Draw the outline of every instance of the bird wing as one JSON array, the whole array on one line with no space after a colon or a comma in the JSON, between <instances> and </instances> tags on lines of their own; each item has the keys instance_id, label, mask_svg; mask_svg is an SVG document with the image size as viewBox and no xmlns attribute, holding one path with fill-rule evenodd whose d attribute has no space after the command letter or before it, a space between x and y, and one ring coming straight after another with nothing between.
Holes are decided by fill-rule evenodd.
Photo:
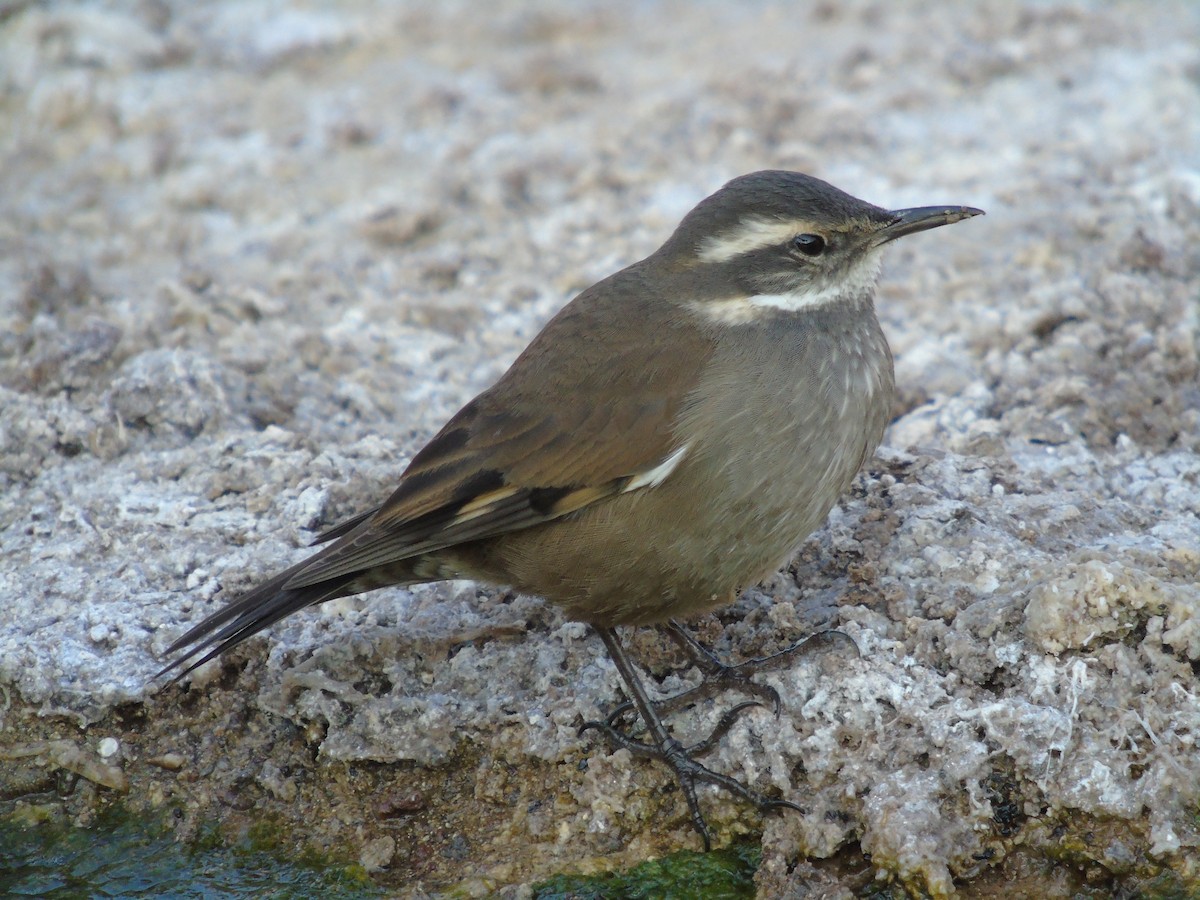
<instances>
[{"instance_id":1,"label":"bird wing","mask_svg":"<svg viewBox=\"0 0 1200 900\"><path fill-rule=\"evenodd\" d=\"M282 572L204 619L172 643L167 654L192 646L161 669L159 676L175 670L174 681L296 610L363 589L358 580L363 573L449 547L546 522L623 491L636 490L662 479L682 456L669 427L681 397L661 393L647 384L601 403L588 395L573 403L535 406L486 392L460 411L411 462L394 494L381 507L347 521L318 537L318 542L336 540L324 550ZM376 586L400 580L391 574Z\"/></svg>"},{"instance_id":2,"label":"bird wing","mask_svg":"<svg viewBox=\"0 0 1200 900\"><path fill-rule=\"evenodd\" d=\"M622 492L640 490L663 481L688 451L674 429L712 349L712 339L663 298L653 295L635 265L580 295L545 327L502 378L457 413L410 463L393 495L381 506L338 525L316 538L328 546L226 605L180 636L165 652L191 647L164 667L159 675L175 670L175 680L296 610L350 593L403 580L404 562L449 547L548 522ZM687 348L665 347L666 334Z\"/></svg>"},{"instance_id":3,"label":"bird wing","mask_svg":"<svg viewBox=\"0 0 1200 900\"><path fill-rule=\"evenodd\" d=\"M411 462L393 495L382 506L319 535L317 542L339 539L293 572L283 587L292 591L456 545L542 524L622 492L640 489L665 477L685 452L673 429L710 348L702 335L685 361L672 353L670 368L665 364L660 323L651 321L646 328L627 329L631 304L645 305L628 296L618 317L595 303L581 303L586 293L551 322L498 383L458 412ZM642 307L642 318L656 314Z\"/></svg>"}]
</instances>

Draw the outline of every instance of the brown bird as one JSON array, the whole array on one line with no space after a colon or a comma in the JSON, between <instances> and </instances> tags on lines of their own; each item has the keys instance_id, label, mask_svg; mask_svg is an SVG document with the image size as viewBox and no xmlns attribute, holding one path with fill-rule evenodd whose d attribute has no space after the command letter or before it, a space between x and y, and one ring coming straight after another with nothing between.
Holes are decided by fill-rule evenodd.
<instances>
[{"instance_id":1,"label":"brown bird","mask_svg":"<svg viewBox=\"0 0 1200 900\"><path fill-rule=\"evenodd\" d=\"M670 764L678 777L696 829L708 847L711 838L695 796L695 782L716 784L763 807L785 806L701 765L664 727L660 713L679 704L651 702L614 631L616 626L664 623L696 660L709 683L684 695L748 681L749 667L724 667L675 622L731 601L739 590L774 572L822 521L880 442L894 400L892 357L872 305L882 246L896 238L981 214L976 208L944 206L889 211L863 202L809 175L767 170L736 178L693 209L659 251L586 289L551 320L496 384L463 407L413 459L385 503L318 536L328 546L219 610L181 636L166 652L189 648L158 674L187 665L176 678L303 607L385 586L467 578L541 596L597 630L628 687L631 700L598 727L619 745ZM622 734L616 724L633 707L650 731L646 742ZM709 748L747 703L731 710L701 749Z\"/></svg>"}]
</instances>

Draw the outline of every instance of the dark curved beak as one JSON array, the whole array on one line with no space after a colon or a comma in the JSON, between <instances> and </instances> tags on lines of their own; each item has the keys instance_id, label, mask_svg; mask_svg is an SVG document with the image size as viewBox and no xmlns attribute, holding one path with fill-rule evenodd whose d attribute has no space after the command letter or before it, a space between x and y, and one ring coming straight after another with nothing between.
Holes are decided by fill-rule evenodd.
<instances>
[{"instance_id":1,"label":"dark curved beak","mask_svg":"<svg viewBox=\"0 0 1200 900\"><path fill-rule=\"evenodd\" d=\"M891 211L893 220L876 231L874 243L878 246L903 236L958 222L976 216L983 215L984 211L976 208L960 206L935 206L904 209Z\"/></svg>"}]
</instances>

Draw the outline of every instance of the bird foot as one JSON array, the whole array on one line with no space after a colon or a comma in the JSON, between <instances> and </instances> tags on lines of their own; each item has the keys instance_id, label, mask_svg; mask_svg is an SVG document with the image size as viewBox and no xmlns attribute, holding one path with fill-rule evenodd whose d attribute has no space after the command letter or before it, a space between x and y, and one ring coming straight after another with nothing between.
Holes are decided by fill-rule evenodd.
<instances>
[{"instance_id":1,"label":"bird foot","mask_svg":"<svg viewBox=\"0 0 1200 900\"><path fill-rule=\"evenodd\" d=\"M664 629L682 648L703 675L701 683L658 704L660 712L668 713L701 699L709 699L726 690L734 690L754 696L770 704L777 718L781 713L781 698L775 688L751 680L753 675L763 671L779 670L801 659L833 652L851 654L857 659L859 652L853 639L841 632L831 630L817 633L780 652L764 657L754 658L735 665L728 665L700 643L678 623L671 619Z\"/></svg>"},{"instance_id":2,"label":"bird foot","mask_svg":"<svg viewBox=\"0 0 1200 900\"><path fill-rule=\"evenodd\" d=\"M702 839L706 852L711 846L711 835L696 797L696 784L712 784L754 805L761 812L783 808L802 809L790 801L769 798L731 777L713 771L694 759L710 752L744 713L753 708L771 705L778 717L782 699L774 688L751 681L751 676L759 671L783 667L800 658L833 650L851 650L857 656L857 647L849 637L836 631L822 632L782 652L730 666L723 663L673 620L666 627L701 671L703 679L699 685L663 700L651 700L612 628L595 627L627 686L632 699L617 706L603 721L586 721L579 731L598 730L612 746L629 751L633 756L655 759L671 767L686 799L693 827ZM757 698L739 703L724 713L707 737L688 746L672 736L662 721L662 716L731 688ZM639 717L646 729L648 740L635 738L631 729Z\"/></svg>"},{"instance_id":3,"label":"bird foot","mask_svg":"<svg viewBox=\"0 0 1200 900\"><path fill-rule=\"evenodd\" d=\"M752 804L762 813L777 809L786 808L802 811L801 807L787 800L770 798L729 776L713 771L694 758L711 750L746 709L763 705L755 701L745 701L727 711L710 734L703 740L687 747L673 737L658 745L638 740L621 731L617 724L625 713L633 709L633 703L627 702L617 707L604 722L592 721L584 724L579 731L599 730L614 747L627 750L637 757L654 759L666 764L672 769L686 801L693 827L701 838L706 852L711 849L712 836L700 808L696 790L697 784L711 784Z\"/></svg>"},{"instance_id":4,"label":"bird foot","mask_svg":"<svg viewBox=\"0 0 1200 900\"><path fill-rule=\"evenodd\" d=\"M580 733L590 730L599 730L614 747L628 750L633 755L646 758L663 759L662 749L653 744L637 740L621 729L621 720L626 714L636 711L632 701L626 701L615 708L605 721L587 721L580 728ZM702 756L710 752L732 727L743 712L752 708L764 706L759 701L744 701L727 710L707 737L691 745L681 747L688 756ZM653 704L655 711L660 713L676 698L670 698Z\"/></svg>"},{"instance_id":5,"label":"bird foot","mask_svg":"<svg viewBox=\"0 0 1200 900\"><path fill-rule=\"evenodd\" d=\"M695 760L679 741L672 739L660 746L661 758L674 771L687 803L693 827L701 837L706 852L711 849L711 834L700 808L696 793L696 784L711 784L753 805L762 813L778 809L787 808L802 812L802 808L787 800L771 798L746 786L734 778L713 771Z\"/></svg>"}]
</instances>

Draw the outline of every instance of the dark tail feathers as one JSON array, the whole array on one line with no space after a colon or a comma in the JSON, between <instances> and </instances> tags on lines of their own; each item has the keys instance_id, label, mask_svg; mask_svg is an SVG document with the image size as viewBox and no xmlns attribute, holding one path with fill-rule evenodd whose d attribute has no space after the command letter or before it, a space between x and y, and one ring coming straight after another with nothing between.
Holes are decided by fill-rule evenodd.
<instances>
[{"instance_id":1,"label":"dark tail feathers","mask_svg":"<svg viewBox=\"0 0 1200 900\"><path fill-rule=\"evenodd\" d=\"M305 561L285 571L214 613L190 629L167 648L166 653L170 656L191 645L186 652L171 661L155 674L156 679L177 669L170 683L175 683L201 665L296 611L348 593L347 588L357 577L357 573L348 574L326 581L296 589L285 589L284 585L302 568L312 561Z\"/></svg>"}]
</instances>

